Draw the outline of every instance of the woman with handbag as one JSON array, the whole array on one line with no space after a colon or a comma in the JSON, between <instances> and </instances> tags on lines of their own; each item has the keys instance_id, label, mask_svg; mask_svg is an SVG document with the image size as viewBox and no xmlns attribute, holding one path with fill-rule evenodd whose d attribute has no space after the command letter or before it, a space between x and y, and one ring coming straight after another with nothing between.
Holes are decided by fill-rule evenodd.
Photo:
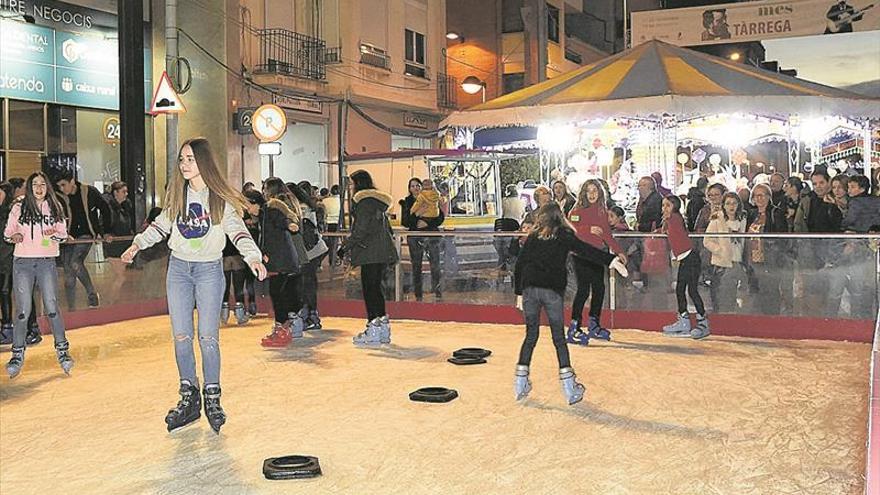
<instances>
[{"instance_id":1,"label":"woman with handbag","mask_svg":"<svg viewBox=\"0 0 880 495\"><path fill-rule=\"evenodd\" d=\"M300 315L305 325L305 330L317 330L322 328L320 317L318 313L318 303L317 298L318 284L317 273L328 247L321 235L318 226L316 203L314 197L306 193L313 188L308 182L304 181L299 184L290 184L289 189L298 201L302 216L300 233L306 250L307 262L303 265L302 276L302 290L303 304Z\"/></svg>"},{"instance_id":2,"label":"woman with handbag","mask_svg":"<svg viewBox=\"0 0 880 495\"><path fill-rule=\"evenodd\" d=\"M299 232L302 218L299 203L280 179L274 177L266 180L263 186L263 192L266 202L261 211L261 248L269 275L269 285L270 297L273 307L275 322L271 333L262 339L262 347L286 347L294 337L302 337L304 325L299 313L302 306L301 292L302 282L302 257L295 245L294 236Z\"/></svg>"},{"instance_id":3,"label":"woman with handbag","mask_svg":"<svg viewBox=\"0 0 880 495\"><path fill-rule=\"evenodd\" d=\"M707 317L703 302L698 290L701 262L699 250L695 249L688 235L684 219L681 214L681 200L675 196L668 196L662 199L663 229L667 234L672 255L679 263L676 287L676 295L678 308L678 319L673 323L662 328L665 335L677 337L691 337L695 339L701 339L707 337L710 333ZM697 313L697 326L691 329L686 296L691 298Z\"/></svg>"},{"instance_id":4,"label":"woman with handbag","mask_svg":"<svg viewBox=\"0 0 880 495\"><path fill-rule=\"evenodd\" d=\"M390 323L386 313L384 296L382 292L382 280L387 267L398 262L399 257L395 247L387 211L393 200L389 194L376 189L369 173L363 170L358 170L349 177L352 190L352 222L351 233L338 250L340 258L349 252L352 266L360 266L362 287L368 322L365 330L354 337L353 342L357 345L376 345L390 343Z\"/></svg>"}]
</instances>

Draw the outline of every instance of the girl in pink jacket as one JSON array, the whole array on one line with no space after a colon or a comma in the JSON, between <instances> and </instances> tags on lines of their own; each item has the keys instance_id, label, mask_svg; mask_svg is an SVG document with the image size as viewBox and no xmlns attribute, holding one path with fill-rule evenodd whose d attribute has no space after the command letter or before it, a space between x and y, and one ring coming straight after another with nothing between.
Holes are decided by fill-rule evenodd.
<instances>
[{"instance_id":1,"label":"girl in pink jacket","mask_svg":"<svg viewBox=\"0 0 880 495\"><path fill-rule=\"evenodd\" d=\"M48 178L43 172L36 172L29 176L25 185L25 197L12 207L4 233L5 240L14 244L13 280L16 309L14 325L12 356L6 367L9 378L14 378L20 374L23 365L27 327L27 319L31 309L34 287L38 285L43 298L44 308L51 323L57 357L63 371L68 375L74 364L69 352L69 343L66 338L64 324L57 299L58 287L58 277L55 260L59 254L59 244L67 239L67 230L62 207L50 185Z\"/></svg>"}]
</instances>

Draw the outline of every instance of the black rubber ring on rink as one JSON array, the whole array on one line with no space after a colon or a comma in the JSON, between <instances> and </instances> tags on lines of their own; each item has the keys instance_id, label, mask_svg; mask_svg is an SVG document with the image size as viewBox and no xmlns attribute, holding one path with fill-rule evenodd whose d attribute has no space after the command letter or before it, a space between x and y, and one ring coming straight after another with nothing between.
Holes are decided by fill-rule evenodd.
<instances>
[{"instance_id":1,"label":"black rubber ring on rink","mask_svg":"<svg viewBox=\"0 0 880 495\"><path fill-rule=\"evenodd\" d=\"M448 358L447 361L453 364L458 365L470 365L483 364L487 362L484 358L474 355L464 355L460 357L456 357Z\"/></svg>"},{"instance_id":2,"label":"black rubber ring on rink","mask_svg":"<svg viewBox=\"0 0 880 495\"><path fill-rule=\"evenodd\" d=\"M462 348L453 352L453 357L459 358L463 357L467 357L476 356L482 358L488 357L492 354L491 350L480 348Z\"/></svg>"},{"instance_id":3,"label":"black rubber ring on rink","mask_svg":"<svg viewBox=\"0 0 880 495\"><path fill-rule=\"evenodd\" d=\"M409 394L410 400L415 401L434 403L444 403L449 402L458 397L458 392L455 390L442 387L423 387Z\"/></svg>"},{"instance_id":4,"label":"black rubber ring on rink","mask_svg":"<svg viewBox=\"0 0 880 495\"><path fill-rule=\"evenodd\" d=\"M266 478L270 480L281 480L313 478L322 475L318 458L313 456L292 455L274 458L269 458L264 460L263 469L263 473Z\"/></svg>"}]
</instances>

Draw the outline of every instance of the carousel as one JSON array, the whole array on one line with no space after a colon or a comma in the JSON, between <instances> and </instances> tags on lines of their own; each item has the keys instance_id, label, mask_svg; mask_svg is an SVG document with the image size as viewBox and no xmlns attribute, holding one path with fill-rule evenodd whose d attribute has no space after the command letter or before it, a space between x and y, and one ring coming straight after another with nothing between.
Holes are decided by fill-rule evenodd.
<instances>
[{"instance_id":1,"label":"carousel","mask_svg":"<svg viewBox=\"0 0 880 495\"><path fill-rule=\"evenodd\" d=\"M624 206L635 207L637 178L659 172L667 187L684 192L701 175L713 182L723 182L732 188L761 174L779 172L788 175L807 175L816 165L825 164L831 169L872 176L880 161L880 100L768 71L688 49L653 40L590 65L451 115L443 123L455 129L456 146L481 146L497 150L529 144L540 149L542 183L563 179L573 191L587 178L599 177L607 180L614 198ZM517 141L480 143L480 134L504 135L497 128L516 128Z\"/></svg>"}]
</instances>

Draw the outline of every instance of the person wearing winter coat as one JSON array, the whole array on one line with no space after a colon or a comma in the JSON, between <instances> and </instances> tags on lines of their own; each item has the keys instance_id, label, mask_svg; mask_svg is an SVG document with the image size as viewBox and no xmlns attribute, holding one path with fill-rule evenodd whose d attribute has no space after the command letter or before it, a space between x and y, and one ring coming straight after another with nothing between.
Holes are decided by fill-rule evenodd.
<instances>
[{"instance_id":1,"label":"person wearing winter coat","mask_svg":"<svg viewBox=\"0 0 880 495\"><path fill-rule=\"evenodd\" d=\"M296 249L294 237L301 227L302 213L298 202L281 179L272 177L264 181L263 190L266 201L260 212L261 238L260 246L269 276L269 288L275 320L271 333L263 338L261 344L265 347L286 347L292 339L303 336L304 324L299 312L302 306L302 267L305 261L301 257L301 252Z\"/></svg>"},{"instance_id":2,"label":"person wearing winter coat","mask_svg":"<svg viewBox=\"0 0 880 495\"><path fill-rule=\"evenodd\" d=\"M369 173L363 170L358 170L349 176L352 192L352 221L351 234L339 248L339 256L349 255L352 266L360 267L363 296L366 308L368 322L365 330L354 337L353 342L357 345L377 345L390 343L391 339L390 321L387 315L382 287L382 283L386 269L390 266L398 262L399 258L392 235L392 231L387 212L393 200L390 195L375 188L372 178Z\"/></svg>"}]
</instances>

